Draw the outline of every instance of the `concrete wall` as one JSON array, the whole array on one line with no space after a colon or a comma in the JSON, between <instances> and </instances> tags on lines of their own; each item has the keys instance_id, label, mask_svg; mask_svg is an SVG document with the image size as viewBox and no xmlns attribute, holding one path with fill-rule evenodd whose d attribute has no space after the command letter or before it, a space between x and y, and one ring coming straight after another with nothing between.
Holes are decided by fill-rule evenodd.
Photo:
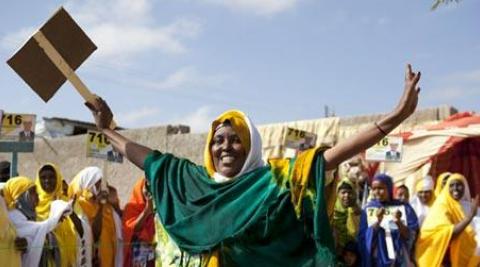
<instances>
[{"instance_id":1,"label":"concrete wall","mask_svg":"<svg viewBox=\"0 0 480 267\"><path fill-rule=\"evenodd\" d=\"M21 174L35 179L37 169L44 163L49 162L57 164L63 173L65 180L70 181L83 167L95 165L103 168L110 183L118 189L122 205L128 200L135 180L143 175L142 171L126 160L123 164L113 163L107 163L102 160L86 157L86 135L53 139L35 139L35 153L20 154L18 169ZM127 130L122 133L132 140L163 152L169 152L181 157L185 157L198 164L202 164L206 134L169 134L169 126ZM416 112L406 124L421 125L423 123L430 123L442 120L456 111L450 107L439 107ZM367 124L379 119L382 115L378 115L343 118L339 121L342 128L362 124ZM0 159L9 159L10 154L0 154Z\"/></svg>"}]
</instances>

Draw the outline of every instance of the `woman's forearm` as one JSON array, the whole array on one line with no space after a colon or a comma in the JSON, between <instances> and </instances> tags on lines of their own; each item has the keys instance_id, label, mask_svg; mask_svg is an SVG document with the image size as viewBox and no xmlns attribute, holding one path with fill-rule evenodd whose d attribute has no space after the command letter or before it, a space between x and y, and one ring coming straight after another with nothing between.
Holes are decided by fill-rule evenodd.
<instances>
[{"instance_id":1,"label":"woman's forearm","mask_svg":"<svg viewBox=\"0 0 480 267\"><path fill-rule=\"evenodd\" d=\"M392 113L386 116L379 121L367 127L360 132L349 138L339 143L333 147L324 152L324 156L326 164L326 169L329 170L336 168L340 163L354 156L372 146L384 138L386 133L387 134L397 127L403 120L402 116Z\"/></svg>"},{"instance_id":2,"label":"woman's forearm","mask_svg":"<svg viewBox=\"0 0 480 267\"><path fill-rule=\"evenodd\" d=\"M149 148L134 142L130 140L124 136L114 130L106 128L101 131L107 138L111 143L113 147L130 161L138 167L143 169L144 161L146 157L152 150Z\"/></svg>"},{"instance_id":3,"label":"woman's forearm","mask_svg":"<svg viewBox=\"0 0 480 267\"><path fill-rule=\"evenodd\" d=\"M418 96L420 89L417 85L421 75L420 72L413 72L410 64L408 64L406 69L405 76L404 92L396 108L389 114L377 122L371 125L359 133L348 139L341 142L325 152L324 156L326 163L326 169L329 170L334 169L340 163L346 160L370 147L379 141L413 113L415 110L418 103Z\"/></svg>"},{"instance_id":4,"label":"woman's forearm","mask_svg":"<svg viewBox=\"0 0 480 267\"><path fill-rule=\"evenodd\" d=\"M462 221L455 225L454 226L452 235L452 239L454 239L460 235L469 224L473 218L474 217L465 217Z\"/></svg>"}]
</instances>

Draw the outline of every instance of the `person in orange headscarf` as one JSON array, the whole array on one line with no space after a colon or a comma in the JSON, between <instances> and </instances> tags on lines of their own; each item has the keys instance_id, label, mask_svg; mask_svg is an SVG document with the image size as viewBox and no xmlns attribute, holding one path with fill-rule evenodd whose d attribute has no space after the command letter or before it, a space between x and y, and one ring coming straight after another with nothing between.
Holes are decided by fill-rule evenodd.
<instances>
[{"instance_id":1,"label":"person in orange headscarf","mask_svg":"<svg viewBox=\"0 0 480 267\"><path fill-rule=\"evenodd\" d=\"M142 178L137 181L135 185L129 201L125 206L122 220L123 228L123 236L125 244L124 249L124 267L137 266L155 266L155 249L153 244L152 244L155 232L154 210L151 196L147 189L146 180Z\"/></svg>"}]
</instances>

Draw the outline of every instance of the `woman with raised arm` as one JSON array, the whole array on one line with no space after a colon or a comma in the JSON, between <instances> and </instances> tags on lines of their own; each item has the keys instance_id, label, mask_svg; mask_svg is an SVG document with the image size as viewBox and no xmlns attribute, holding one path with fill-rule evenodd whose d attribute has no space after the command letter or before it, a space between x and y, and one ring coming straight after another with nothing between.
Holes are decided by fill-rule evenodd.
<instances>
[{"instance_id":1,"label":"woman with raised arm","mask_svg":"<svg viewBox=\"0 0 480 267\"><path fill-rule=\"evenodd\" d=\"M477 215L479 202L478 195L472 201L467 181L464 176L458 173L449 173L447 180L443 188L440 192L424 221L416 245L416 252L417 262L419 267L431 267L450 266L454 267L473 266L479 266L480 262L480 252L478 219ZM443 180L437 180L440 184Z\"/></svg>"},{"instance_id":2,"label":"woman with raised arm","mask_svg":"<svg viewBox=\"0 0 480 267\"><path fill-rule=\"evenodd\" d=\"M404 93L398 105L390 114L354 136L328 149L324 148L308 149L293 160L274 160L264 163L261 157L261 142L259 133L249 118L240 111L227 111L213 121L206 143L204 155L205 167L167 153L163 154L129 140L114 130L108 128L113 116L106 102L99 98L88 106L92 110L97 126L111 142L115 148L134 164L143 169L150 184L156 210L168 234L177 244L179 248L189 254L200 255L205 266L335 266L334 244L325 202L325 170L334 169L341 162L375 144L415 111L418 99L420 73L413 73L409 64L406 72Z\"/></svg>"}]
</instances>

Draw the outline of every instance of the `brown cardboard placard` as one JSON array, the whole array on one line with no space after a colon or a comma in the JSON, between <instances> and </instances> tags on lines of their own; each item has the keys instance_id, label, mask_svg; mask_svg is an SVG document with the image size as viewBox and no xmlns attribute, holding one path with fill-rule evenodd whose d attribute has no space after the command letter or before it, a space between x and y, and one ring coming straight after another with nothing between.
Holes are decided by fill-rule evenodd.
<instances>
[{"instance_id":1,"label":"brown cardboard placard","mask_svg":"<svg viewBox=\"0 0 480 267\"><path fill-rule=\"evenodd\" d=\"M46 102L50 99L68 78L58 67L58 62L53 62L40 45L34 34L7 62L28 85ZM75 70L95 51L97 47L62 6L39 30L41 34L45 37L58 53L70 69Z\"/></svg>"},{"instance_id":2,"label":"brown cardboard placard","mask_svg":"<svg viewBox=\"0 0 480 267\"><path fill-rule=\"evenodd\" d=\"M46 102L50 99L67 79L68 79L84 100L91 103L96 97L87 87L76 74L75 71L89 55L97 49L95 45L62 6L26 43L12 58L6 61L42 99ZM116 129L116 123L112 120L110 124L111 129Z\"/></svg>"}]
</instances>

